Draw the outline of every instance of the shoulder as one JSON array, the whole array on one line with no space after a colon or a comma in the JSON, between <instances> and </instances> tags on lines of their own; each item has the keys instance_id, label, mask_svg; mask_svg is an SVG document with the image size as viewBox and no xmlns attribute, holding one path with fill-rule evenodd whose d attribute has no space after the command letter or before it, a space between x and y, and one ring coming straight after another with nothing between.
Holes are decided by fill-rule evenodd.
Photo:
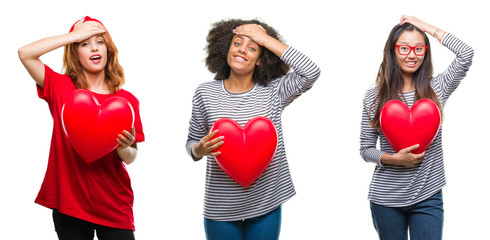
<instances>
[{"instance_id":1,"label":"shoulder","mask_svg":"<svg viewBox=\"0 0 490 240\"><path fill-rule=\"evenodd\" d=\"M364 96L363 103L364 107L372 109L376 105L375 101L378 95L379 89L377 86L372 88L371 88L366 91Z\"/></svg>"},{"instance_id":2,"label":"shoulder","mask_svg":"<svg viewBox=\"0 0 490 240\"><path fill-rule=\"evenodd\" d=\"M202 94L202 93L215 92L220 89L222 88L222 84L223 80L212 80L214 81L210 81L199 84L195 91L195 95Z\"/></svg>"},{"instance_id":3,"label":"shoulder","mask_svg":"<svg viewBox=\"0 0 490 240\"><path fill-rule=\"evenodd\" d=\"M123 89L121 89L115 93L114 96L126 98L130 103L134 104L135 102L138 106L139 104L139 100L131 93L130 92Z\"/></svg>"},{"instance_id":4,"label":"shoulder","mask_svg":"<svg viewBox=\"0 0 490 240\"><path fill-rule=\"evenodd\" d=\"M45 81L50 81L63 82L67 82L72 83L72 82L71 78L67 75L63 74L61 74L52 70L48 65L44 65L45 67L45 74L44 72L45 77Z\"/></svg>"},{"instance_id":5,"label":"shoulder","mask_svg":"<svg viewBox=\"0 0 490 240\"><path fill-rule=\"evenodd\" d=\"M212 80L214 81L209 81L202 83L198 85L197 90L212 89L217 87L221 87L223 80Z\"/></svg>"},{"instance_id":6,"label":"shoulder","mask_svg":"<svg viewBox=\"0 0 490 240\"><path fill-rule=\"evenodd\" d=\"M367 99L371 99L375 98L378 95L379 89L376 85L376 87L371 88L366 91L364 99L366 100Z\"/></svg>"}]
</instances>

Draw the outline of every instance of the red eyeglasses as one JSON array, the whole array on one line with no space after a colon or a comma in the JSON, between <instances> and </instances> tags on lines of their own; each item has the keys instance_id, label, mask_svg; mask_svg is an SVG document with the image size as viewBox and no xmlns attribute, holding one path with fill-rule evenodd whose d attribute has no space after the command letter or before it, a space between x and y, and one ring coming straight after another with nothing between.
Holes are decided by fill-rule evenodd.
<instances>
[{"instance_id":1,"label":"red eyeglasses","mask_svg":"<svg viewBox=\"0 0 490 240\"><path fill-rule=\"evenodd\" d=\"M428 48L428 46L424 45L418 45L413 47L408 45L395 45L398 49L399 54L402 55L408 55L413 50L416 56L423 56Z\"/></svg>"}]
</instances>

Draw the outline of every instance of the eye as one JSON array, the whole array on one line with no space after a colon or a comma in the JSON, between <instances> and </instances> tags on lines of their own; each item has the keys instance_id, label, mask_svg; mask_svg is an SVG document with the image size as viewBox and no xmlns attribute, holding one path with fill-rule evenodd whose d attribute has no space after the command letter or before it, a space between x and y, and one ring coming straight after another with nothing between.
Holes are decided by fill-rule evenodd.
<instances>
[{"instance_id":1,"label":"eye","mask_svg":"<svg viewBox=\"0 0 490 240\"><path fill-rule=\"evenodd\" d=\"M256 49L252 47L249 47L249 51L254 52L256 51Z\"/></svg>"},{"instance_id":2,"label":"eye","mask_svg":"<svg viewBox=\"0 0 490 240\"><path fill-rule=\"evenodd\" d=\"M98 44L104 44L104 41L102 40L97 41Z\"/></svg>"},{"instance_id":3,"label":"eye","mask_svg":"<svg viewBox=\"0 0 490 240\"><path fill-rule=\"evenodd\" d=\"M406 46L402 46L399 48L403 51L407 51L410 49Z\"/></svg>"},{"instance_id":4,"label":"eye","mask_svg":"<svg viewBox=\"0 0 490 240\"><path fill-rule=\"evenodd\" d=\"M83 47L88 46L88 43L86 42L84 42L79 45Z\"/></svg>"},{"instance_id":5,"label":"eye","mask_svg":"<svg viewBox=\"0 0 490 240\"><path fill-rule=\"evenodd\" d=\"M238 42L235 42L234 45L238 47L238 46L242 45Z\"/></svg>"}]
</instances>

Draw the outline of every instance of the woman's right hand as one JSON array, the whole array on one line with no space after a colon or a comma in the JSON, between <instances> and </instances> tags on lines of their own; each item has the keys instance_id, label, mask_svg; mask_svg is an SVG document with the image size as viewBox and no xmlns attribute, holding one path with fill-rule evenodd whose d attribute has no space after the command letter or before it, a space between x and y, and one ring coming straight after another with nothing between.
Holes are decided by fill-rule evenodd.
<instances>
[{"instance_id":1,"label":"woman's right hand","mask_svg":"<svg viewBox=\"0 0 490 240\"><path fill-rule=\"evenodd\" d=\"M446 32L434 26L424 22L421 20L413 16L403 15L400 20L400 24L402 25L406 23L409 23L420 29L420 30L429 34L435 38L441 43L442 39L446 33Z\"/></svg>"},{"instance_id":2,"label":"woman's right hand","mask_svg":"<svg viewBox=\"0 0 490 240\"><path fill-rule=\"evenodd\" d=\"M21 61L38 86L44 87L44 80L45 68L43 63L40 59L41 56L46 53L74 42L80 42L94 35L106 32L106 30L100 23L93 21L84 22L84 17L75 24L74 31L60 35L41 39L18 49L18 54Z\"/></svg>"},{"instance_id":3,"label":"woman's right hand","mask_svg":"<svg viewBox=\"0 0 490 240\"><path fill-rule=\"evenodd\" d=\"M425 151L419 154L415 154L411 152L419 148L419 144L415 145L402 149L397 153L393 154L388 154L386 153L381 156L381 162L384 166L385 164L392 165L399 165L407 167L412 167L422 162L424 158L426 153Z\"/></svg>"},{"instance_id":4,"label":"woman's right hand","mask_svg":"<svg viewBox=\"0 0 490 240\"><path fill-rule=\"evenodd\" d=\"M221 153L219 152L211 152L221 146L223 143L224 136L216 137L218 138L212 139L212 138L218 134L219 130L218 129L203 137L198 143L193 145L192 147L192 151L191 151L194 158L199 159L205 156L209 155L213 156L217 156Z\"/></svg>"},{"instance_id":5,"label":"woman's right hand","mask_svg":"<svg viewBox=\"0 0 490 240\"><path fill-rule=\"evenodd\" d=\"M95 35L105 33L106 31L105 27L103 25L96 21L86 21L85 23L85 17L84 17L78 21L75 25L73 31L69 33L73 36L74 43L75 42L80 42L85 40Z\"/></svg>"}]
</instances>

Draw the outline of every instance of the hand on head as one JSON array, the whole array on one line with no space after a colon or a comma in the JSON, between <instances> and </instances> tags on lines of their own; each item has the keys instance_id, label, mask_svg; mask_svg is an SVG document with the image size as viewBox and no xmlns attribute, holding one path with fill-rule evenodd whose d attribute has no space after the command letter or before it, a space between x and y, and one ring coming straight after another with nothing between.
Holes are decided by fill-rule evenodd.
<instances>
[{"instance_id":1,"label":"hand on head","mask_svg":"<svg viewBox=\"0 0 490 240\"><path fill-rule=\"evenodd\" d=\"M76 22L70 31L70 34L75 37L76 42L80 42L91 37L95 35L104 33L107 31L105 27L97 20L86 17L83 17L83 18Z\"/></svg>"},{"instance_id":2,"label":"hand on head","mask_svg":"<svg viewBox=\"0 0 490 240\"><path fill-rule=\"evenodd\" d=\"M233 32L237 35L243 35L248 37L261 46L264 46L266 42L270 37L262 26L257 24L244 24L234 29Z\"/></svg>"}]
</instances>

